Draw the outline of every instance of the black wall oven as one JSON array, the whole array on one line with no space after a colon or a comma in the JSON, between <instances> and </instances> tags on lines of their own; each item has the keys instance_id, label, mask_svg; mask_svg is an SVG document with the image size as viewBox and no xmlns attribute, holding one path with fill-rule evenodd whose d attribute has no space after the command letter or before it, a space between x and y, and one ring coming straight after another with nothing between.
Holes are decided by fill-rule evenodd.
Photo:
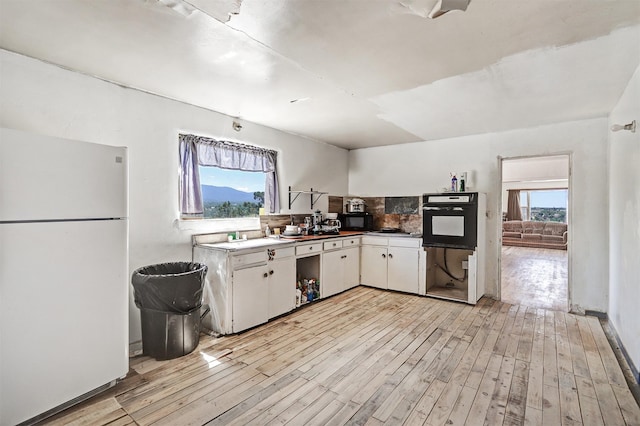
<instances>
[{"instance_id":1,"label":"black wall oven","mask_svg":"<svg viewBox=\"0 0 640 426\"><path fill-rule=\"evenodd\" d=\"M370 213L361 212L359 213L348 213L340 214L338 217L341 223L341 230L356 231L369 231L373 230L373 217Z\"/></svg>"},{"instance_id":2,"label":"black wall oven","mask_svg":"<svg viewBox=\"0 0 640 426\"><path fill-rule=\"evenodd\" d=\"M478 201L478 193L461 193L457 194L423 194L423 247L442 247L475 250L477 245Z\"/></svg>"}]
</instances>

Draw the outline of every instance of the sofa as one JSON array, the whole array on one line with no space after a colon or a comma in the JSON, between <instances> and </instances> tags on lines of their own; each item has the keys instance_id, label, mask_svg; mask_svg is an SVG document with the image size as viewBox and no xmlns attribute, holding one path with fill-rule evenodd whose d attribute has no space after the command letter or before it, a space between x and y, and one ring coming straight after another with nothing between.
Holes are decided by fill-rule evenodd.
<instances>
[{"instance_id":1,"label":"sofa","mask_svg":"<svg viewBox=\"0 0 640 426\"><path fill-rule=\"evenodd\" d=\"M533 247L567 250L567 236L568 230L567 223L512 220L503 222L502 239L502 244L506 246L512 246Z\"/></svg>"}]
</instances>

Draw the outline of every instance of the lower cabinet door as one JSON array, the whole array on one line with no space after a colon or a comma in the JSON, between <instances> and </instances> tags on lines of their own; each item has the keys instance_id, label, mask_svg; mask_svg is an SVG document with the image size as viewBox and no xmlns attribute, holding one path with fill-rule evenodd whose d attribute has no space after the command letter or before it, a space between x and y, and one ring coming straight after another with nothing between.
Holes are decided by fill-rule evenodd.
<instances>
[{"instance_id":1,"label":"lower cabinet door","mask_svg":"<svg viewBox=\"0 0 640 426\"><path fill-rule=\"evenodd\" d=\"M388 288L394 290L417 294L419 289L419 250L415 248L411 248L389 247L387 256L388 272Z\"/></svg>"},{"instance_id":2,"label":"lower cabinet door","mask_svg":"<svg viewBox=\"0 0 640 426\"><path fill-rule=\"evenodd\" d=\"M232 291L233 307L232 315L233 321L233 332L236 333L266 322L268 319L268 304L266 303L267 297L269 276L267 266L257 266L249 268L233 271L233 287Z\"/></svg>"},{"instance_id":3,"label":"lower cabinet door","mask_svg":"<svg viewBox=\"0 0 640 426\"><path fill-rule=\"evenodd\" d=\"M296 290L296 267L295 258L292 257L288 258L269 261L267 267L269 276L268 287L268 318L270 319L283 314L289 312L295 308Z\"/></svg>"},{"instance_id":4,"label":"lower cabinet door","mask_svg":"<svg viewBox=\"0 0 640 426\"><path fill-rule=\"evenodd\" d=\"M344 290L343 285L343 259L340 257L344 254L342 250L338 250L336 251L324 252L322 260L322 272L320 285L321 289L321 297L328 297L338 293Z\"/></svg>"},{"instance_id":5,"label":"lower cabinet door","mask_svg":"<svg viewBox=\"0 0 640 426\"><path fill-rule=\"evenodd\" d=\"M350 289L359 285L360 277L360 249L356 247L346 249L342 250L344 269L344 286L343 290Z\"/></svg>"},{"instance_id":6,"label":"lower cabinet door","mask_svg":"<svg viewBox=\"0 0 640 426\"><path fill-rule=\"evenodd\" d=\"M378 288L387 289L387 247L362 245L361 250L361 280L360 278L361 284Z\"/></svg>"}]
</instances>

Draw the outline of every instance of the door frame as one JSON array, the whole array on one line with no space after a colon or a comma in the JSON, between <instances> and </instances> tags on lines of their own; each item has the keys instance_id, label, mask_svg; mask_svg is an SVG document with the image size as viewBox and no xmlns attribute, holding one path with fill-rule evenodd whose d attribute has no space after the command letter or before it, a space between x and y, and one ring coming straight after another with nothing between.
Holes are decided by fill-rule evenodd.
<instances>
[{"instance_id":1,"label":"door frame","mask_svg":"<svg viewBox=\"0 0 640 426\"><path fill-rule=\"evenodd\" d=\"M495 232L497 244L497 256L498 262L496 294L497 300L501 300L502 284L502 212L503 205L502 201L503 173L503 162L505 161L532 158L559 156L567 156L568 166L568 178L567 189L568 187L567 224L568 237L567 246L567 312L572 312L572 295L573 291L572 274L572 247L573 233L572 228L574 207L573 209L573 181L572 177L573 161L573 152L569 151L561 151L561 152L505 157L498 155L497 160L498 164L497 197L496 217L497 225Z\"/></svg>"}]
</instances>

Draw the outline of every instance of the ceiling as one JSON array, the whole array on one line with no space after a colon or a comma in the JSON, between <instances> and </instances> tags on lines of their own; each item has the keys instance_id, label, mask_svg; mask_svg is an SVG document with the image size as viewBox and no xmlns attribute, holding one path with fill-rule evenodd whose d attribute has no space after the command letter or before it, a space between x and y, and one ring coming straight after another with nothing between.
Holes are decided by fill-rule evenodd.
<instances>
[{"instance_id":1,"label":"ceiling","mask_svg":"<svg viewBox=\"0 0 640 426\"><path fill-rule=\"evenodd\" d=\"M472 0L466 11L452 11L434 20L425 17L438 0L40 0L0 0L0 47L124 85L150 92L281 130L349 149L431 140L535 126L608 115L640 62L640 0Z\"/></svg>"}]
</instances>

